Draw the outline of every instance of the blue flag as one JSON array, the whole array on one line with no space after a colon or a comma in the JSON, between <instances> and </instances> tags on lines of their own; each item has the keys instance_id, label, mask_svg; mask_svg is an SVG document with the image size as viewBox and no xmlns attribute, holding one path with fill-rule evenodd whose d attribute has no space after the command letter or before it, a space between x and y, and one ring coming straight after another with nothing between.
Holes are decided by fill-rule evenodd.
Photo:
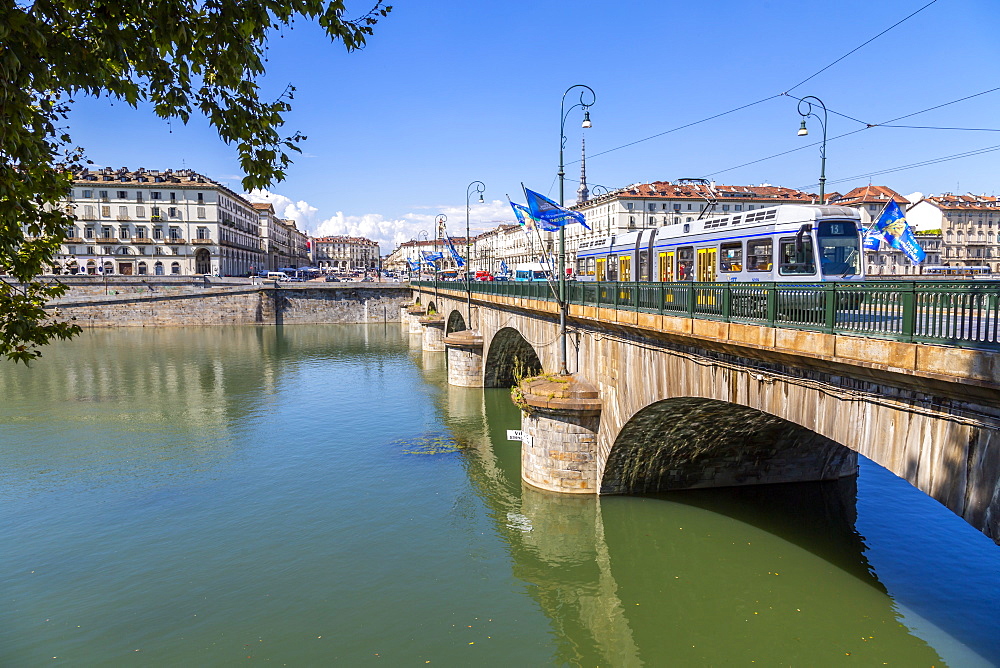
<instances>
[{"instance_id":1,"label":"blue flag","mask_svg":"<svg viewBox=\"0 0 1000 668\"><path fill-rule=\"evenodd\" d=\"M447 240L449 250L452 257L458 267L465 267L465 261L457 251L454 246L452 239L449 237Z\"/></svg>"},{"instance_id":2,"label":"blue flag","mask_svg":"<svg viewBox=\"0 0 1000 668\"><path fill-rule=\"evenodd\" d=\"M874 225L863 232L863 247L865 250L878 251L882 243L889 243L884 233L876 229Z\"/></svg>"},{"instance_id":3,"label":"blue flag","mask_svg":"<svg viewBox=\"0 0 1000 668\"><path fill-rule=\"evenodd\" d=\"M544 231L557 231L561 225L557 225L538 218L534 216L528 207L510 202L519 223L526 234L530 237L530 233L536 226L540 226Z\"/></svg>"},{"instance_id":4,"label":"blue flag","mask_svg":"<svg viewBox=\"0 0 1000 668\"><path fill-rule=\"evenodd\" d=\"M505 260L501 259L500 264L501 272L504 276L509 275L509 270Z\"/></svg>"},{"instance_id":5,"label":"blue flag","mask_svg":"<svg viewBox=\"0 0 1000 668\"><path fill-rule=\"evenodd\" d=\"M912 263L918 264L924 261L926 255L922 248L916 240L906 221L904 214L894 200L890 201L875 224L875 230L883 234L891 247L900 251L910 259Z\"/></svg>"},{"instance_id":6,"label":"blue flag","mask_svg":"<svg viewBox=\"0 0 1000 668\"><path fill-rule=\"evenodd\" d=\"M531 215L535 218L553 225L557 227L561 227L571 222L579 222L589 229L582 213L570 210L560 206L551 200L536 192L525 188L525 194Z\"/></svg>"},{"instance_id":7,"label":"blue flag","mask_svg":"<svg viewBox=\"0 0 1000 668\"><path fill-rule=\"evenodd\" d=\"M431 252L421 251L425 261L430 262L435 262L444 258L443 253L439 252L429 253Z\"/></svg>"}]
</instances>

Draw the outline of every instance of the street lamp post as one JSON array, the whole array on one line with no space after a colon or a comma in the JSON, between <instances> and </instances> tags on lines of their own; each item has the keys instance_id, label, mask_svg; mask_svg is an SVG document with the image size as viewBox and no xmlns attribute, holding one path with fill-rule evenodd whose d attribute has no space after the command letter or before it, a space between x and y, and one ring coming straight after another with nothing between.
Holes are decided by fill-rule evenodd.
<instances>
[{"instance_id":1,"label":"street lamp post","mask_svg":"<svg viewBox=\"0 0 1000 668\"><path fill-rule=\"evenodd\" d=\"M428 241L429 236L426 230L421 230L418 234L416 247L417 251L418 271L418 280L422 280L424 273L424 263L422 253L420 249L421 246L419 242L422 234L424 241Z\"/></svg>"},{"instance_id":2,"label":"street lamp post","mask_svg":"<svg viewBox=\"0 0 1000 668\"><path fill-rule=\"evenodd\" d=\"M567 140L565 133L565 123L568 115L575 107L581 107L584 112L584 119L582 123L582 129L591 128L589 109L596 101L596 94L589 86L578 84L570 87L564 92L561 100L559 166L558 176L559 180L559 205L564 206L564 151ZM567 314L565 256L565 224L559 227L559 256L558 260L559 276L560 328L560 374L564 375L568 374L567 363L567 341L566 320ZM580 89L579 102L566 109L565 104L566 96L575 89ZM584 102L587 98L589 93L590 102Z\"/></svg>"},{"instance_id":3,"label":"street lamp post","mask_svg":"<svg viewBox=\"0 0 1000 668\"><path fill-rule=\"evenodd\" d=\"M435 299L435 307L439 308L438 287L438 261L436 257L438 250L438 238L440 237L442 228L447 219L446 214L439 214L434 218L435 226L435 235L432 258L433 256Z\"/></svg>"},{"instance_id":4,"label":"street lamp post","mask_svg":"<svg viewBox=\"0 0 1000 668\"><path fill-rule=\"evenodd\" d=\"M797 108L798 112L802 118L800 127L797 133L798 136L804 136L808 135L808 130L806 126L806 118L813 115L821 124L823 134L820 151L821 161L821 171L819 181L819 193L820 205L825 204L825 171L828 115L826 106L820 99L814 96L808 96L800 99ZM823 114L822 119L817 113L813 112L813 101L822 108ZM805 111L803 111L803 103L805 106Z\"/></svg>"},{"instance_id":5,"label":"street lamp post","mask_svg":"<svg viewBox=\"0 0 1000 668\"><path fill-rule=\"evenodd\" d=\"M474 181L467 186L466 211L466 239L465 274L467 293L467 313L468 321L467 326L469 330L473 330L471 311L471 279L470 272L472 271L471 258L470 214L470 196L473 191L479 194L478 203L484 203L483 194L485 190L485 184L480 181Z\"/></svg>"}]
</instances>

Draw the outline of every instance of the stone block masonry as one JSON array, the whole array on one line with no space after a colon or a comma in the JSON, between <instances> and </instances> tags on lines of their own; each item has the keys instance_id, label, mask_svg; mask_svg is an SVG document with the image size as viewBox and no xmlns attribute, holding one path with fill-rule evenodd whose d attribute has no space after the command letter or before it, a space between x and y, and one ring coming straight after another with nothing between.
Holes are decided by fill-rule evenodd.
<instances>
[{"instance_id":1,"label":"stone block masonry","mask_svg":"<svg viewBox=\"0 0 1000 668\"><path fill-rule=\"evenodd\" d=\"M158 285L152 283L140 292L111 285L102 295L92 287L79 291L72 289L66 296L47 305L46 309L64 320L74 319L82 327L144 327L200 325L370 323L399 321L400 307L409 302L409 290L404 286L329 286L314 284L275 287L272 283L264 286L241 285L217 287Z\"/></svg>"}]
</instances>

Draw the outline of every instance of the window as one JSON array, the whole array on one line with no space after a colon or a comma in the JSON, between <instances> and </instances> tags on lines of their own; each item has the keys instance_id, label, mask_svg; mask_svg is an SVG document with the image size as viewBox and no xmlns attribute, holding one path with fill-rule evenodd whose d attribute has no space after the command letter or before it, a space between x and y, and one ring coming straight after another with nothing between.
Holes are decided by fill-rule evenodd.
<instances>
[{"instance_id":1,"label":"window","mask_svg":"<svg viewBox=\"0 0 1000 668\"><path fill-rule=\"evenodd\" d=\"M199 219L205 219L206 217L206 211L205 207L197 207L197 212L196 212L198 220Z\"/></svg>"},{"instance_id":2,"label":"window","mask_svg":"<svg viewBox=\"0 0 1000 668\"><path fill-rule=\"evenodd\" d=\"M679 281L692 281L694 278L694 247L680 247L677 251L677 272Z\"/></svg>"},{"instance_id":3,"label":"window","mask_svg":"<svg viewBox=\"0 0 1000 668\"><path fill-rule=\"evenodd\" d=\"M723 205L721 209L725 212L729 211L730 207L729 205Z\"/></svg>"},{"instance_id":4,"label":"window","mask_svg":"<svg viewBox=\"0 0 1000 668\"><path fill-rule=\"evenodd\" d=\"M93 238L94 236L94 228L89 226L85 228L84 238Z\"/></svg>"},{"instance_id":5,"label":"window","mask_svg":"<svg viewBox=\"0 0 1000 668\"><path fill-rule=\"evenodd\" d=\"M197 230L197 239L206 240L210 238L208 229L200 226Z\"/></svg>"},{"instance_id":6,"label":"window","mask_svg":"<svg viewBox=\"0 0 1000 668\"><path fill-rule=\"evenodd\" d=\"M143 226L136 227L136 236L140 238L147 238L147 228Z\"/></svg>"},{"instance_id":7,"label":"window","mask_svg":"<svg viewBox=\"0 0 1000 668\"><path fill-rule=\"evenodd\" d=\"M82 197L85 198L91 198L92 196L92 190L83 190L82 193Z\"/></svg>"},{"instance_id":8,"label":"window","mask_svg":"<svg viewBox=\"0 0 1000 668\"><path fill-rule=\"evenodd\" d=\"M153 230L153 239L162 239L162 228L160 227L154 227Z\"/></svg>"},{"instance_id":9,"label":"window","mask_svg":"<svg viewBox=\"0 0 1000 668\"><path fill-rule=\"evenodd\" d=\"M119 238L124 239L128 239L129 237L129 230L126 226L121 226L119 230Z\"/></svg>"},{"instance_id":10,"label":"window","mask_svg":"<svg viewBox=\"0 0 1000 668\"><path fill-rule=\"evenodd\" d=\"M742 265L743 247L741 242L729 242L720 244L720 255L719 272L738 272L742 271Z\"/></svg>"},{"instance_id":11,"label":"window","mask_svg":"<svg viewBox=\"0 0 1000 668\"><path fill-rule=\"evenodd\" d=\"M754 272L762 272L771 271L772 265L772 239L752 239L747 242L747 270Z\"/></svg>"},{"instance_id":12,"label":"window","mask_svg":"<svg viewBox=\"0 0 1000 668\"><path fill-rule=\"evenodd\" d=\"M144 218L145 216L145 207L143 206L137 206L136 209L136 216L139 218Z\"/></svg>"},{"instance_id":13,"label":"window","mask_svg":"<svg viewBox=\"0 0 1000 668\"><path fill-rule=\"evenodd\" d=\"M857 275L861 270L859 239L856 225L852 222L838 222L824 221L819 224L817 236L821 261L821 268L824 275L834 275L845 278L850 275Z\"/></svg>"},{"instance_id":14,"label":"window","mask_svg":"<svg viewBox=\"0 0 1000 668\"><path fill-rule=\"evenodd\" d=\"M102 230L102 236L106 238L110 238L112 235L112 228L110 227L103 227Z\"/></svg>"},{"instance_id":15,"label":"window","mask_svg":"<svg viewBox=\"0 0 1000 668\"><path fill-rule=\"evenodd\" d=\"M198 194L197 192L197 200L199 204L204 202L204 194L199 192Z\"/></svg>"},{"instance_id":16,"label":"window","mask_svg":"<svg viewBox=\"0 0 1000 668\"><path fill-rule=\"evenodd\" d=\"M126 206L119 206L118 209L118 214L119 218L128 218L128 207Z\"/></svg>"},{"instance_id":17,"label":"window","mask_svg":"<svg viewBox=\"0 0 1000 668\"><path fill-rule=\"evenodd\" d=\"M779 275L797 275L816 274L816 269L813 254L813 246L811 237L803 236L783 238L779 240Z\"/></svg>"},{"instance_id":18,"label":"window","mask_svg":"<svg viewBox=\"0 0 1000 668\"><path fill-rule=\"evenodd\" d=\"M171 203L176 201L176 195L174 192L170 192L172 193L169 193Z\"/></svg>"},{"instance_id":19,"label":"window","mask_svg":"<svg viewBox=\"0 0 1000 668\"><path fill-rule=\"evenodd\" d=\"M648 210L651 211L655 211L655 204L651 203L649 204L648 205Z\"/></svg>"},{"instance_id":20,"label":"window","mask_svg":"<svg viewBox=\"0 0 1000 668\"><path fill-rule=\"evenodd\" d=\"M169 207L168 210L168 216L171 217L177 217L178 213L178 210L174 207Z\"/></svg>"},{"instance_id":21,"label":"window","mask_svg":"<svg viewBox=\"0 0 1000 668\"><path fill-rule=\"evenodd\" d=\"M173 262L171 265L171 274L174 275L179 275L180 273L180 266L178 262Z\"/></svg>"},{"instance_id":22,"label":"window","mask_svg":"<svg viewBox=\"0 0 1000 668\"><path fill-rule=\"evenodd\" d=\"M110 212L110 206L101 206L101 213L102 217L110 217L111 213Z\"/></svg>"},{"instance_id":23,"label":"window","mask_svg":"<svg viewBox=\"0 0 1000 668\"><path fill-rule=\"evenodd\" d=\"M127 199L128 196L126 191L117 191L117 198L120 199Z\"/></svg>"},{"instance_id":24,"label":"window","mask_svg":"<svg viewBox=\"0 0 1000 668\"><path fill-rule=\"evenodd\" d=\"M742 205L735 205L734 210L737 211L742 211Z\"/></svg>"},{"instance_id":25,"label":"window","mask_svg":"<svg viewBox=\"0 0 1000 668\"><path fill-rule=\"evenodd\" d=\"M626 207L628 210L632 210L634 205L632 202L628 202L627 204L626 202Z\"/></svg>"},{"instance_id":26,"label":"window","mask_svg":"<svg viewBox=\"0 0 1000 668\"><path fill-rule=\"evenodd\" d=\"M151 199L156 200L160 200L161 198L161 192L157 191L153 191L151 194Z\"/></svg>"},{"instance_id":27,"label":"window","mask_svg":"<svg viewBox=\"0 0 1000 668\"><path fill-rule=\"evenodd\" d=\"M136 195L136 202L143 202L143 193L141 192L137 192Z\"/></svg>"},{"instance_id":28,"label":"window","mask_svg":"<svg viewBox=\"0 0 1000 668\"><path fill-rule=\"evenodd\" d=\"M105 201L108 199L108 191L99 191L99 198Z\"/></svg>"},{"instance_id":29,"label":"window","mask_svg":"<svg viewBox=\"0 0 1000 668\"><path fill-rule=\"evenodd\" d=\"M84 218L89 220L94 218L94 207L91 205L84 205Z\"/></svg>"}]
</instances>

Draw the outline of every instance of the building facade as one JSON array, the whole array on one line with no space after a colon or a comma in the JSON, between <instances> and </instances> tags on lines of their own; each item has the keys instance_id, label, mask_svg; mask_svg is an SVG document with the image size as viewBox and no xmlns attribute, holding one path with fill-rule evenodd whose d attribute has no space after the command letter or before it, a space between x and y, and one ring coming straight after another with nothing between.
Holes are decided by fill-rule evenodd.
<instances>
[{"instance_id":1,"label":"building facade","mask_svg":"<svg viewBox=\"0 0 1000 668\"><path fill-rule=\"evenodd\" d=\"M335 272L364 272L377 269L380 263L380 249L378 243L367 238L343 236L329 236L312 239L313 262L318 268Z\"/></svg>"},{"instance_id":2,"label":"building facade","mask_svg":"<svg viewBox=\"0 0 1000 668\"><path fill-rule=\"evenodd\" d=\"M56 273L101 273L134 275L245 275L263 266L264 258L261 241L259 215L252 205L233 191L192 170L136 170L104 168L96 171L87 170L73 175L71 194L65 204L66 212L75 217L51 269Z\"/></svg>"},{"instance_id":3,"label":"building facade","mask_svg":"<svg viewBox=\"0 0 1000 668\"><path fill-rule=\"evenodd\" d=\"M1000 200L995 196L969 194L961 195L947 193L940 195L930 195L913 204L907 211L907 220L912 225L917 225L922 229L940 230L942 250L938 264L955 267L968 266L989 267L992 273L1000 273Z\"/></svg>"}]
</instances>

